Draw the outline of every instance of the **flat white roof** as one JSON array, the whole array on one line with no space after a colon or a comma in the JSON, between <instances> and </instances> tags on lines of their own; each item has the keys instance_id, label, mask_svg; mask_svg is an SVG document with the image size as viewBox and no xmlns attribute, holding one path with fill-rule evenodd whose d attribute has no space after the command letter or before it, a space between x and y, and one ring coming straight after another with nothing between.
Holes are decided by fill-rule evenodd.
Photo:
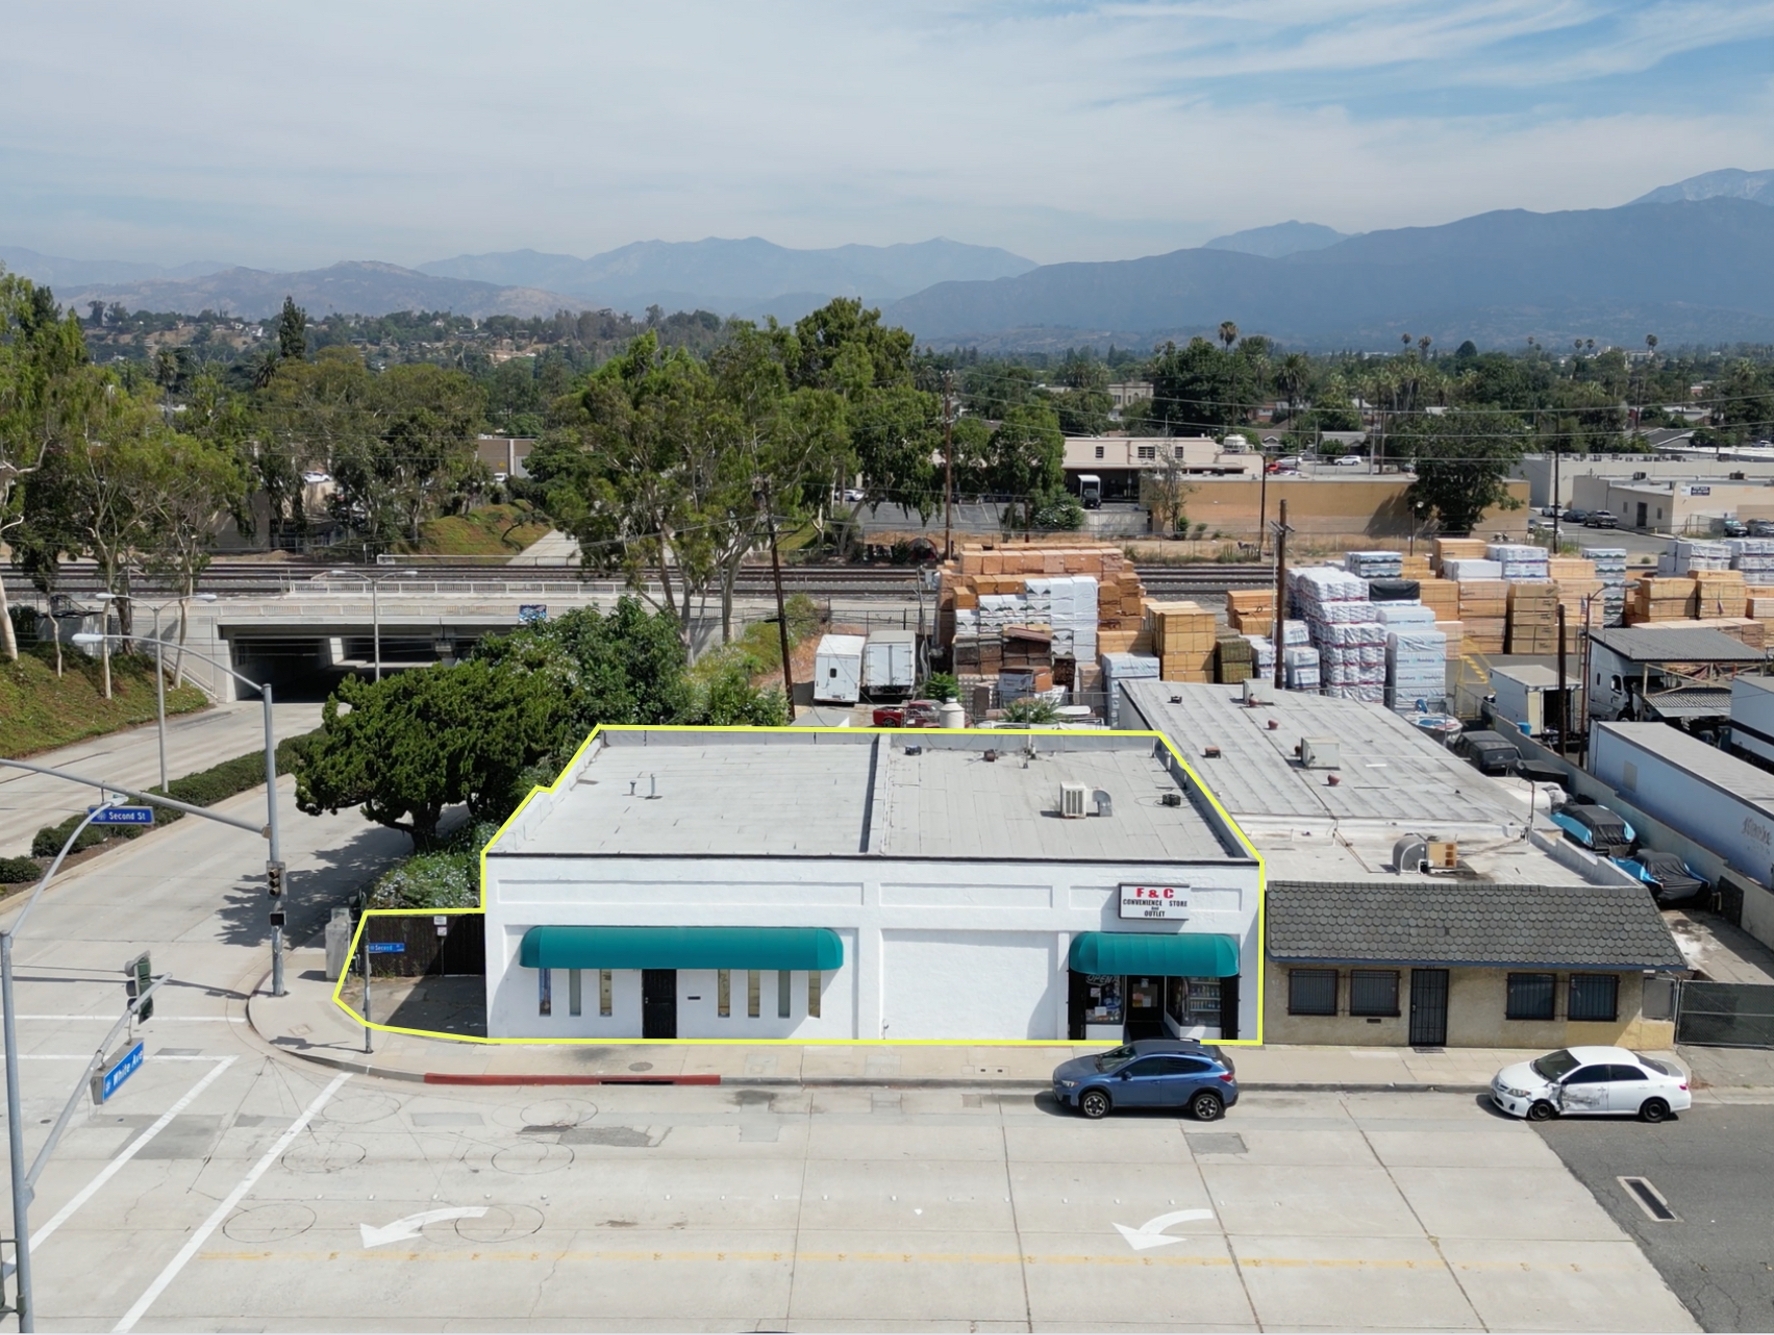
<instances>
[{"instance_id":1,"label":"flat white roof","mask_svg":"<svg viewBox=\"0 0 1774 1335\"><path fill-rule=\"evenodd\" d=\"M1151 738L1101 732L1039 733L876 731L612 729L605 732L555 791L537 796L489 849L490 855L824 857L1152 863L1249 859L1230 831L1176 771L1169 752ZM1109 793L1113 814L1066 820L1058 815L1061 782L1076 782ZM1181 806L1164 805L1165 793L1184 793Z\"/></svg>"}]
</instances>

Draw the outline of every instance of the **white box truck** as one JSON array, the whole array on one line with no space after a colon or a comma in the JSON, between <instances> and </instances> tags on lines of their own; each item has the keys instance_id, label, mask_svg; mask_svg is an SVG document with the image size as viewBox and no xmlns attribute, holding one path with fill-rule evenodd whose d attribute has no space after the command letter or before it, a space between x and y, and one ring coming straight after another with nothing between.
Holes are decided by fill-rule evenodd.
<instances>
[{"instance_id":1,"label":"white box truck","mask_svg":"<svg viewBox=\"0 0 1774 1335\"><path fill-rule=\"evenodd\" d=\"M1733 748L1770 766L1774 766L1774 677L1739 675L1732 682L1730 706L1730 743Z\"/></svg>"},{"instance_id":2,"label":"white box truck","mask_svg":"<svg viewBox=\"0 0 1774 1335\"><path fill-rule=\"evenodd\" d=\"M865 640L864 636L828 634L822 637L816 650L813 698L816 703L856 704L860 697Z\"/></svg>"},{"instance_id":3,"label":"white box truck","mask_svg":"<svg viewBox=\"0 0 1774 1335\"><path fill-rule=\"evenodd\" d=\"M908 630L884 630L873 632L868 636L863 658L862 689L870 700L904 697L912 691L916 678L916 632Z\"/></svg>"}]
</instances>

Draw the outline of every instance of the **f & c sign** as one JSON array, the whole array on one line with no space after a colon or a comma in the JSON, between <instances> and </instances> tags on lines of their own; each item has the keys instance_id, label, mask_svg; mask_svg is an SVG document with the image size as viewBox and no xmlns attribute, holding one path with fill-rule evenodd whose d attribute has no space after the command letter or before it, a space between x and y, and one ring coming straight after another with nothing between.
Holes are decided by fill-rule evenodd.
<instances>
[{"instance_id":1,"label":"f & c sign","mask_svg":"<svg viewBox=\"0 0 1774 1335\"><path fill-rule=\"evenodd\" d=\"M1188 918L1189 890L1188 885L1168 885L1160 886L1124 884L1120 886L1119 915L1120 919L1184 919Z\"/></svg>"}]
</instances>

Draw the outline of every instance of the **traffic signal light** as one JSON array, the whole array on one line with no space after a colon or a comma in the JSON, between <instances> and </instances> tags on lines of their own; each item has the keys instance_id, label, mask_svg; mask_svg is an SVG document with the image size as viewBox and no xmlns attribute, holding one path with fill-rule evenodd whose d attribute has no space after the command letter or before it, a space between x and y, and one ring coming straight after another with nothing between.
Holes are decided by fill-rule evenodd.
<instances>
[{"instance_id":1,"label":"traffic signal light","mask_svg":"<svg viewBox=\"0 0 1774 1335\"><path fill-rule=\"evenodd\" d=\"M284 890L285 864L278 862L268 861L266 865L266 877L269 894L274 898L281 896Z\"/></svg>"},{"instance_id":2,"label":"traffic signal light","mask_svg":"<svg viewBox=\"0 0 1774 1335\"><path fill-rule=\"evenodd\" d=\"M130 961L125 967L126 981L126 996L129 1003L136 1004L146 991L152 982L151 958L149 953L145 952ZM152 1017L154 1005L152 995L139 1001L139 1007L136 1012L136 1020L144 1022Z\"/></svg>"}]
</instances>

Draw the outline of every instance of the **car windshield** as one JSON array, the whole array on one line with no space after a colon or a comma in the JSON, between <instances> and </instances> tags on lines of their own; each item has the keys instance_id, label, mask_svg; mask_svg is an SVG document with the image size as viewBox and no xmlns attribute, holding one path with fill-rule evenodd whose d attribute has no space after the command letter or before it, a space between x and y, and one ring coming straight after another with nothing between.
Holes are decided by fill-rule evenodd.
<instances>
[{"instance_id":1,"label":"car windshield","mask_svg":"<svg viewBox=\"0 0 1774 1335\"><path fill-rule=\"evenodd\" d=\"M1107 1072L1112 1071L1132 1060L1137 1054L1133 1047L1124 1045L1098 1056L1095 1063L1098 1072Z\"/></svg>"},{"instance_id":2,"label":"car windshield","mask_svg":"<svg viewBox=\"0 0 1774 1335\"><path fill-rule=\"evenodd\" d=\"M1531 1063L1532 1069L1544 1079L1550 1081L1559 1080L1581 1065L1576 1058L1567 1050L1559 1050L1537 1059Z\"/></svg>"}]
</instances>

